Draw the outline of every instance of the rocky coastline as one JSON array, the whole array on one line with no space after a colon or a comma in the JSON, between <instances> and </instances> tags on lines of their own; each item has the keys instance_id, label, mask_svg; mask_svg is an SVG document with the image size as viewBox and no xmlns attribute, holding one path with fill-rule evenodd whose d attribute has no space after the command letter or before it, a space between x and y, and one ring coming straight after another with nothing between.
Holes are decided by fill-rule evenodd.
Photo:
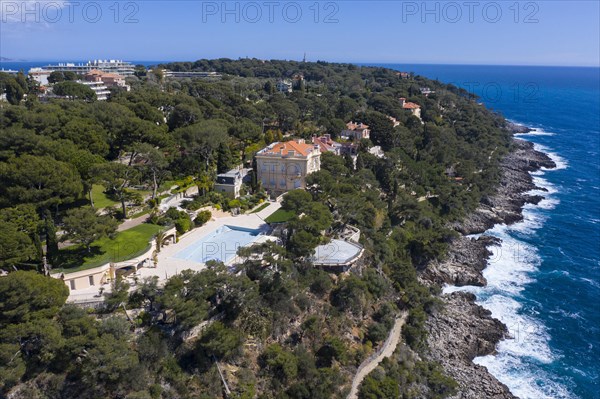
<instances>
[{"instance_id":1,"label":"rocky coastline","mask_svg":"<svg viewBox=\"0 0 600 399\"><path fill-rule=\"evenodd\" d=\"M555 164L547 155L534 149L533 143L514 138L513 150L501 162L502 177L497 191L493 196L483 199L479 208L463 221L452 226L461 235L453 241L447 257L444 261L430 264L421 277L425 283L440 286L444 284L459 286L472 285L484 287L487 283L482 273L491 254L488 246L501 244L499 239L484 234L476 238L467 235L481 234L498 223L511 224L523 220L522 210L526 203L538 204L543 196L526 194L532 189L543 190L534 184L530 172L544 168L555 168ZM444 305L433 312L427 320L428 338L431 359L441 363L446 372L458 382L460 391L452 398L461 399L480 399L484 398L505 399L516 398L507 387L490 374L485 367L474 364L472 360L476 357L495 353L497 343L509 335L505 325L492 317L490 312L475 303L475 295L464 292L439 295Z\"/></svg>"}]
</instances>

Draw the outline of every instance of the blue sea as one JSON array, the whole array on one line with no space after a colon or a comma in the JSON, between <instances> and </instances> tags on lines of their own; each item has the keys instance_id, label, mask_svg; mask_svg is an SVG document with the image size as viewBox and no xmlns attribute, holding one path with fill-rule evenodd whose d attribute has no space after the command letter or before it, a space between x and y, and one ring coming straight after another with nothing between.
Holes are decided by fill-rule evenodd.
<instances>
[{"instance_id":1,"label":"blue sea","mask_svg":"<svg viewBox=\"0 0 600 399\"><path fill-rule=\"evenodd\" d=\"M538 149L550 155L556 162L558 168L534 173L536 185L547 190L539 192L547 198L538 205L527 205L524 211L524 221L510 226L498 225L488 232L502 239L502 247L492 248L494 253L484 274L489 283L487 287L463 287L477 295L478 302L509 327L512 338L500 342L497 355L477 358L476 362L485 366L516 395L523 399L564 398L600 399L600 103L600 68L372 64L408 71L448 83L453 83L477 94L486 105L513 121L535 128L535 132L518 136L535 143ZM0 68L27 70L31 67L47 65L51 62L0 62ZM154 65L159 61L138 62L134 64Z\"/></svg>"},{"instance_id":2,"label":"blue sea","mask_svg":"<svg viewBox=\"0 0 600 399\"><path fill-rule=\"evenodd\" d=\"M487 232L504 240L501 247L492 248L493 254L484 273L489 286L461 288L476 293L478 302L508 326L512 338L500 342L497 355L477 358L476 363L483 365L521 399L562 398L600 399L600 68L495 66L386 65L398 70L414 72L427 77L453 83L477 94L487 106L502 113L507 119L535 128L535 132L517 136L535 143L536 148L548 154L558 164L556 169L539 171L533 174L535 184L547 190L537 192L547 198L538 205L527 205L524 211L524 221L510 226L499 225Z\"/></svg>"}]
</instances>

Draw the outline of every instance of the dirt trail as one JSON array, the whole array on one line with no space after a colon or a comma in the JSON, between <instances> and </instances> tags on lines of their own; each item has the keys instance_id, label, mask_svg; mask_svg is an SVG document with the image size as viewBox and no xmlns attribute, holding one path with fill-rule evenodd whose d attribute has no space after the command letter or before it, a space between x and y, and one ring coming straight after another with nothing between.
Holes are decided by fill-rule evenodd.
<instances>
[{"instance_id":1,"label":"dirt trail","mask_svg":"<svg viewBox=\"0 0 600 399\"><path fill-rule=\"evenodd\" d=\"M386 340L379 350L364 361L359 367L353 379L351 390L346 399L358 399L358 390L362 382L367 375L376 368L383 359L391 356L394 352L401 338L401 331L406 319L408 312L403 312L396 320Z\"/></svg>"}]
</instances>

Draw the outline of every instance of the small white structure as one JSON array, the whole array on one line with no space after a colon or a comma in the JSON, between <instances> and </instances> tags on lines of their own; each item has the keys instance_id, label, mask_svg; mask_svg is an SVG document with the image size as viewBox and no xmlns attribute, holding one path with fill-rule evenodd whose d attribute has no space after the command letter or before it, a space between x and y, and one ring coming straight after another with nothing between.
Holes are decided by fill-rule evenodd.
<instances>
[{"instance_id":1,"label":"small white structure","mask_svg":"<svg viewBox=\"0 0 600 399\"><path fill-rule=\"evenodd\" d=\"M394 128L400 125L401 124L397 119L393 117L388 115L387 117L392 123Z\"/></svg>"},{"instance_id":2,"label":"small white structure","mask_svg":"<svg viewBox=\"0 0 600 399\"><path fill-rule=\"evenodd\" d=\"M373 155L379 158L384 158L385 156L385 154L381 147L382 146L374 146L370 148L369 148L368 152Z\"/></svg>"},{"instance_id":3,"label":"small white structure","mask_svg":"<svg viewBox=\"0 0 600 399\"><path fill-rule=\"evenodd\" d=\"M364 248L360 244L350 241L336 239L332 239L329 243L316 247L314 254L311 260L314 265L329 271L336 272L344 272L350 269L362 256L364 252Z\"/></svg>"},{"instance_id":4,"label":"small white structure","mask_svg":"<svg viewBox=\"0 0 600 399\"><path fill-rule=\"evenodd\" d=\"M421 94L425 95L427 97L431 94L432 94L436 93L428 87L421 87L420 90Z\"/></svg>"}]
</instances>

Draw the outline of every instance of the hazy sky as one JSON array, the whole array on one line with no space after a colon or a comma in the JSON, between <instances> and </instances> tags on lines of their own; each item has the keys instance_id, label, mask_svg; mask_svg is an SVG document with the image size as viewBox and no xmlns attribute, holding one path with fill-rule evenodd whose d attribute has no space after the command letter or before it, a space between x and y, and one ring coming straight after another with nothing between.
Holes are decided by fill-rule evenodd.
<instances>
[{"instance_id":1,"label":"hazy sky","mask_svg":"<svg viewBox=\"0 0 600 399\"><path fill-rule=\"evenodd\" d=\"M309 61L320 60L358 62L436 63L539 65L600 65L600 1L449 1L268 1L223 2L219 1L76 1L19 1L0 0L0 55L7 58L31 60L82 60L104 58L135 60L191 60L222 57L236 58L247 57L301 60L305 52Z\"/></svg>"}]
</instances>

